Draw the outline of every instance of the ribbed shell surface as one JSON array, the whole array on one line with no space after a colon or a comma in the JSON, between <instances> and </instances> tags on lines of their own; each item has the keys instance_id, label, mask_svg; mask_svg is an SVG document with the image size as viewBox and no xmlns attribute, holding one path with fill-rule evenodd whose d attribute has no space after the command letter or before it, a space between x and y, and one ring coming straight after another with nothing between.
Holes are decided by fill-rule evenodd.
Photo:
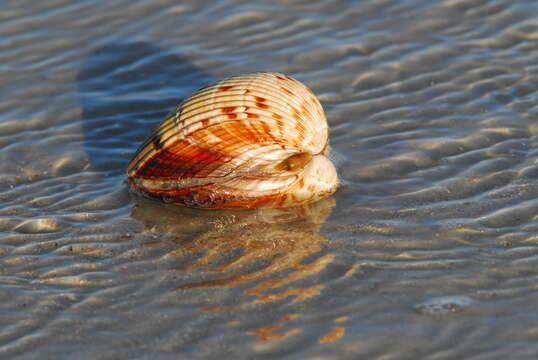
<instances>
[{"instance_id":1,"label":"ribbed shell surface","mask_svg":"<svg viewBox=\"0 0 538 360\"><path fill-rule=\"evenodd\" d=\"M328 129L323 110L318 100L308 88L290 76L274 73L258 73L230 78L201 89L179 106L175 113L168 117L143 144L136 153L128 168L127 172L131 186L135 191L150 197L189 206L212 208L249 208L291 206L315 200L334 192L338 184L338 179L333 165L323 154L328 142Z\"/></svg>"}]
</instances>

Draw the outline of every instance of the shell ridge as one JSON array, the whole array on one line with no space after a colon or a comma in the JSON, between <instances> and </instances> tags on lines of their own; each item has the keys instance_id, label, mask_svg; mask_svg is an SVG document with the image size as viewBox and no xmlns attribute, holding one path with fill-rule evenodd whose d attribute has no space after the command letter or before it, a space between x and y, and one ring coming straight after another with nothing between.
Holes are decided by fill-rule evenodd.
<instances>
[{"instance_id":1,"label":"shell ridge","mask_svg":"<svg viewBox=\"0 0 538 360\"><path fill-rule=\"evenodd\" d=\"M240 93L236 95L243 95L247 96L247 94L241 93L245 90L250 90L249 95L255 98L255 94L268 96L266 97L273 99L278 98L274 94L282 91L282 88L272 83L262 82L254 82L246 83L246 86L241 86L244 84L235 85L234 89ZM296 108L300 108L303 103L312 103L315 107L322 106L312 97L308 98L303 95L305 92L306 87L304 88L292 89L296 90L290 94L286 94L285 97L286 101L292 101ZM202 95L198 95L193 98L189 104L191 105L208 99ZM314 113L307 109L311 116L320 116ZM225 93L233 91L229 90ZM245 87L250 85L250 88ZM252 88L254 84L256 87ZM280 98L284 98L282 95Z\"/></svg>"},{"instance_id":2,"label":"shell ridge","mask_svg":"<svg viewBox=\"0 0 538 360\"><path fill-rule=\"evenodd\" d=\"M272 94L282 91L282 88L272 82L251 80L246 82L231 82L228 84L233 84L234 90L228 90L225 92L232 91L243 91L248 89L250 93L258 91L261 89L265 90L266 95L273 96ZM306 98L303 93L311 94L311 92L305 85L297 86L299 84L291 83L295 88L296 91L291 94L286 94L287 99L291 99L297 107L300 107L301 102L295 100L294 97L298 97L304 102L314 102L315 106L321 106L315 97ZM199 100L205 96L209 97L213 91L218 91L218 86L215 87L205 93L199 94L195 94L188 102ZM253 89L252 85L256 85L256 88ZM313 117L316 114L310 113Z\"/></svg>"},{"instance_id":3,"label":"shell ridge","mask_svg":"<svg viewBox=\"0 0 538 360\"><path fill-rule=\"evenodd\" d=\"M162 194L160 195L178 193L196 193L196 191L199 187L214 185L215 188L205 190L206 194L217 193L225 191L228 195L228 196L233 195L234 201L255 199L259 197L274 195L275 191L275 188L280 188L279 192L284 191L293 186L298 181L298 175L293 175L283 176L279 177L280 182L276 182L267 176L256 176L254 175L247 178L240 175L235 175L227 178L196 185L189 185L179 188L166 189L164 188L152 188L151 191L155 194ZM246 180L255 181L259 183L263 182L268 184L272 183L276 184L263 190L257 189L249 189L245 194L245 188L239 185ZM142 191L144 191L138 184L134 184ZM238 186L233 184L238 182ZM279 184L283 184L284 188Z\"/></svg>"},{"instance_id":4,"label":"shell ridge","mask_svg":"<svg viewBox=\"0 0 538 360\"><path fill-rule=\"evenodd\" d=\"M220 101L215 101L214 104L226 104L227 106L241 106L242 103L248 102L250 107L259 107L260 102L266 107L268 102L277 105L272 107L280 110L284 113L291 115L295 112L300 112L298 109L302 106L299 104L292 104L296 106L292 106L284 101L290 99L282 99L274 97L270 97L269 94L260 92L253 95L238 94L236 95L222 94L215 96L213 100L217 99ZM192 103L187 106L182 114L182 119L213 110L220 108L216 106L214 108L204 111L199 111L204 109L208 100L204 99L199 102ZM255 98L265 96L262 103ZM307 114L313 117L317 116L307 111ZM289 112L280 109L291 109Z\"/></svg>"},{"instance_id":5,"label":"shell ridge","mask_svg":"<svg viewBox=\"0 0 538 360\"><path fill-rule=\"evenodd\" d=\"M195 139L190 139L188 141L178 138L158 151L150 151L146 153L144 158L140 159L138 163L139 171L136 175L144 177L148 167L155 167L165 169L172 169L172 166L166 165L155 166L154 163L160 158L164 158L166 160L173 158L178 158L187 151L192 151L194 147L201 149L205 152L206 158L212 155L215 159L219 159L227 155L215 151L193 141ZM173 152L172 149L179 144L185 145ZM182 177L184 173L181 173L181 175L177 174L173 175ZM185 162L185 166L189 166L190 162ZM160 160L159 163L167 163ZM178 169L177 165L173 168ZM155 179L155 176L149 176ZM161 178L167 178L166 176Z\"/></svg>"},{"instance_id":6,"label":"shell ridge","mask_svg":"<svg viewBox=\"0 0 538 360\"><path fill-rule=\"evenodd\" d=\"M250 144L242 149L241 153L237 154L235 158L237 161L236 167L230 170L230 172L238 173L238 176L243 176L252 175L253 168L249 166L249 162L254 159L258 159L268 152L272 151L271 145L274 145L271 143L267 143L265 147L264 144ZM252 148L257 146L258 148L256 152L252 152ZM246 167L248 171L241 171L240 168L244 168ZM250 154L247 156L243 157L244 154Z\"/></svg>"},{"instance_id":7,"label":"shell ridge","mask_svg":"<svg viewBox=\"0 0 538 360\"><path fill-rule=\"evenodd\" d=\"M320 135L323 139L323 144L328 135L326 126L323 126L321 130L315 127L309 127L303 116L298 113L295 113L299 115L293 120L299 122L298 125L304 129L305 137L312 138ZM262 110L256 108L255 103L246 102L242 104L237 102L238 103L226 103L226 105L234 105L232 107L238 108L242 105L248 107L249 110L254 109L249 113L267 112L265 113L277 114L277 117L282 117L281 123L285 123L285 119L292 117L274 106L272 111ZM189 127L196 127L201 120L193 121L191 118L195 116L201 118L203 117L209 121L215 117L222 114L210 116L211 112L218 112L218 109L212 109L183 119L181 120L189 124L178 130L178 134L185 133ZM230 113L236 114L245 113L244 109L233 109ZM279 123L276 118L274 122ZM322 125L323 122L319 121Z\"/></svg>"},{"instance_id":8,"label":"shell ridge","mask_svg":"<svg viewBox=\"0 0 538 360\"><path fill-rule=\"evenodd\" d=\"M213 177L217 177L217 178L225 176L232 172L238 172L238 169L242 167L248 166L248 162L255 158L259 158L266 152L272 151L276 145L271 142L264 142L266 143L249 144L246 146L240 146L241 151L236 154L235 157L225 161L221 161L219 166L215 167L212 171L214 173L222 172L222 175L207 174L204 176ZM174 179L178 176L176 175L158 177L152 176L146 178L141 170L142 174L137 174L146 180L152 179L153 180L169 180ZM201 173L205 170L207 170L208 165L196 169L197 171L190 177L196 177L196 173ZM147 166L152 166L151 161L154 158L147 160L148 165L141 167L142 171ZM252 148L257 147L259 148L257 152L252 152ZM249 171L240 172L242 175L251 173ZM220 153L221 157L225 157L228 155ZM243 157L245 153L250 154L249 156ZM182 176L179 179L189 179ZM225 168L229 166L229 170ZM288 150L289 152L294 150ZM179 138L178 142L181 141Z\"/></svg>"},{"instance_id":9,"label":"shell ridge","mask_svg":"<svg viewBox=\"0 0 538 360\"><path fill-rule=\"evenodd\" d=\"M163 145L161 151L170 147L176 145L177 141L183 136L188 137L189 141L203 148L207 148L208 147L201 143L192 135L194 135L199 132L207 130L212 127L222 127L224 124L236 122L238 120L227 120L218 122L202 127L196 128L198 125L198 123L194 123L188 126L181 129L176 129L175 131L171 131L167 137L161 137L161 142ZM145 150L147 149L146 153L136 162L140 164L146 161L153 155L157 155L159 152L159 150L155 151L150 141L148 141ZM192 131L185 133L180 133L183 131L187 131L187 128L191 128L194 127L196 129L188 129ZM215 149L206 149L212 151L217 152ZM218 152L220 154L223 155L222 153ZM149 138L150 140L153 136Z\"/></svg>"},{"instance_id":10,"label":"shell ridge","mask_svg":"<svg viewBox=\"0 0 538 360\"><path fill-rule=\"evenodd\" d=\"M163 138L162 141L164 145L163 147L167 147L169 142L172 137L184 136L189 138L189 141L194 141L198 143L198 140L193 136L200 132L205 131L211 131L211 129L220 128L226 126L225 124L233 124L238 122L242 122L247 119L234 119L232 120L224 120L200 126L198 122L178 130L167 138ZM250 119L251 123L256 121L257 122L261 122L260 119ZM274 139L274 143L280 144L282 143ZM187 128L191 128L189 132L187 132Z\"/></svg>"},{"instance_id":11,"label":"shell ridge","mask_svg":"<svg viewBox=\"0 0 538 360\"><path fill-rule=\"evenodd\" d=\"M189 114L181 120L190 123L182 128L193 125L196 123L200 122L205 119L209 121L213 118L220 115L246 113L244 114L253 113L265 113L276 114L275 121L278 118L282 119L289 118L290 116L278 108L272 108L277 111L271 111L263 109L256 107L256 102L247 101L243 102L226 103L226 105L231 105L230 108L233 107L236 109L226 109L230 111L222 113L222 108L228 108L223 106L223 107L215 109L208 110L200 113L194 114ZM201 120L192 120L193 117L204 118ZM212 112L217 114L211 115Z\"/></svg>"},{"instance_id":12,"label":"shell ridge","mask_svg":"<svg viewBox=\"0 0 538 360\"><path fill-rule=\"evenodd\" d=\"M204 106L186 109L186 112L182 113L182 121L187 121L191 118L212 112L216 112L220 109L232 107L247 107L249 110L254 109L261 111L271 112L283 117L289 118L296 114L298 114L303 123L308 123L307 118L318 118L318 116L312 114L308 111L304 113L297 109L297 108L271 98L265 98L266 102L265 103L269 110L259 107L259 102L248 97L243 97L242 99L223 96L214 97L222 101L215 102L216 107L215 108L203 111L198 111L204 108Z\"/></svg>"},{"instance_id":13,"label":"shell ridge","mask_svg":"<svg viewBox=\"0 0 538 360\"><path fill-rule=\"evenodd\" d=\"M310 89L303 85L297 82L285 81L298 88L298 91L295 92L294 96L287 96L286 99L291 100L294 104L293 111L302 121L302 123L308 123L304 117L310 115L311 118L318 119L315 123L326 123L326 122L322 114L322 110L321 106L315 97L313 97ZM258 83L272 87L278 92L279 89L274 88L275 86L274 82L271 82L266 79L259 80L251 78L243 77L241 85L247 85L256 81L257 85L253 92L258 91ZM213 90L215 91L220 86L226 84L228 85L234 82L224 81L214 86ZM310 106L307 105L314 105L316 111L314 112L309 110ZM215 96L215 92L205 96ZM295 98L300 98L303 102L298 102ZM193 106L191 101L186 108ZM184 109L188 112L196 109ZM275 98L281 98L279 97L269 97L274 101ZM310 130L310 132L317 130L315 128ZM310 142L314 141L309 136ZM310 95L307 97L303 96L306 94ZM200 95L196 95L192 98L195 98ZM302 112L307 113L303 116ZM282 112L289 113L286 110ZM286 108L286 106L282 106L282 108ZM280 107L272 107L276 109ZM300 109L304 111L299 111Z\"/></svg>"},{"instance_id":14,"label":"shell ridge","mask_svg":"<svg viewBox=\"0 0 538 360\"><path fill-rule=\"evenodd\" d=\"M253 81L231 82L230 89L224 91L218 90L219 86L209 88L202 93L197 93L187 100L183 105L187 104L191 104L210 99L211 95L216 93L224 95L228 94L239 95L248 95L263 90L267 95L274 96L275 92L279 92L283 89L273 83L264 81L263 82L251 80ZM299 88L297 92L291 92L290 94L286 94L287 97L299 96L299 94L305 92L303 88ZM302 100L306 99L301 95ZM254 89L253 85L257 86Z\"/></svg>"}]
</instances>

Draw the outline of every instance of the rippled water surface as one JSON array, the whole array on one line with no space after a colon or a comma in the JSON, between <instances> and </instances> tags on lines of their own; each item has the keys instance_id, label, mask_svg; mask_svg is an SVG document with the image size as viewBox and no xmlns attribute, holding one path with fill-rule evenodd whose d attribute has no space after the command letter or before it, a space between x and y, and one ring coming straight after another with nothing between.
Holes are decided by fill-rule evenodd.
<instances>
[{"instance_id":1,"label":"rippled water surface","mask_svg":"<svg viewBox=\"0 0 538 360\"><path fill-rule=\"evenodd\" d=\"M501 0L241 1L131 1L3 0L0 30L0 357L27 359L464 359L536 359L538 348L538 2ZM198 87L227 76L257 71L276 71L290 74L308 85L321 99L331 127L331 141L343 185L332 198L298 209L251 212L197 211L151 202L129 195L123 171L138 145L171 109Z\"/></svg>"}]
</instances>

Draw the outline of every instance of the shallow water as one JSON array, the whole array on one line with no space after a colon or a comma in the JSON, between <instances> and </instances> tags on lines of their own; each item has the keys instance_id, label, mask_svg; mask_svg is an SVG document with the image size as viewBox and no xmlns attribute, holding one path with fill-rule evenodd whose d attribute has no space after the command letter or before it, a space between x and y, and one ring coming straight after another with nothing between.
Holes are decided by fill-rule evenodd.
<instances>
[{"instance_id":1,"label":"shallow water","mask_svg":"<svg viewBox=\"0 0 538 360\"><path fill-rule=\"evenodd\" d=\"M0 358L147 359L300 359L534 359L538 354L538 95L538 2L501 0L266 1L253 3L235 1L19 1L3 1L0 24ZM266 70L287 73L307 84L323 102L331 129L331 140L343 186L332 198L298 209L251 212L204 212L164 205L130 196L123 171L138 145L171 109L198 87L229 75Z\"/></svg>"}]
</instances>

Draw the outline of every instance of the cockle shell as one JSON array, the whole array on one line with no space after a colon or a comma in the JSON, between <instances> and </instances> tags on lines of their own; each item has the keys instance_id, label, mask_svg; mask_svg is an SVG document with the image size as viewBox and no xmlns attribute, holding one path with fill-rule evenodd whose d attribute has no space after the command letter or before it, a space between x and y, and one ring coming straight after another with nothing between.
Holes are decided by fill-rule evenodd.
<instances>
[{"instance_id":1,"label":"cockle shell","mask_svg":"<svg viewBox=\"0 0 538 360\"><path fill-rule=\"evenodd\" d=\"M127 169L128 180L133 190L148 197L193 207L208 208L249 208L294 206L317 200L333 193L339 184L336 170L331 161L325 156L328 150L328 126L320 103L309 89L298 81L286 75L275 73L257 73L230 78L201 89L189 98L172 113L139 148Z\"/></svg>"}]
</instances>

